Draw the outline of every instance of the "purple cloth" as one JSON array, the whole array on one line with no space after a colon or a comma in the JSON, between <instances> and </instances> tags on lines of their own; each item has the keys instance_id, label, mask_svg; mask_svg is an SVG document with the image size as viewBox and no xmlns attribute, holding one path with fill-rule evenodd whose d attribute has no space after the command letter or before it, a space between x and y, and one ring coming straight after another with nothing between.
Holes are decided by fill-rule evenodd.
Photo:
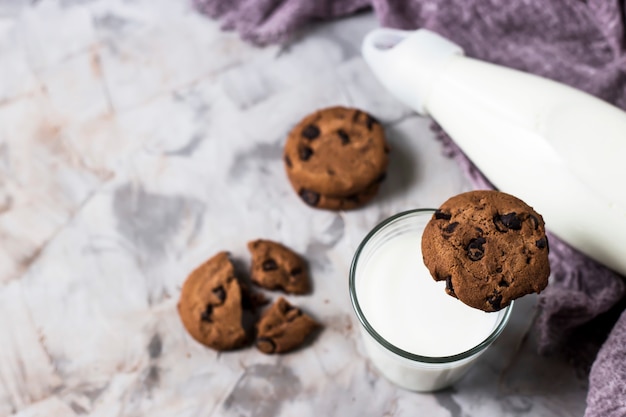
<instances>
[{"instance_id":1,"label":"purple cloth","mask_svg":"<svg viewBox=\"0 0 626 417\"><path fill-rule=\"evenodd\" d=\"M626 311L624 311L598 355L590 373L590 387L587 399L588 407L584 417L599 417L626 416L626 385L624 379L626 375L626 333Z\"/></svg>"},{"instance_id":2,"label":"purple cloth","mask_svg":"<svg viewBox=\"0 0 626 417\"><path fill-rule=\"evenodd\" d=\"M309 21L337 18L372 6L383 26L407 29L426 28L437 32L462 46L468 56L515 68L562 82L586 91L626 110L626 57L625 18L626 0L527 0L523 2L492 0L194 0L198 9L211 17L219 18L227 29L237 30L244 39L259 44L282 42ZM615 322L624 305L626 286L622 277L584 256L554 236L550 235L552 282L539 298L541 312L537 324L540 336L539 347L542 352L565 348L578 360L592 362L586 417L626 416L626 312ZM434 126L447 154L456 160L477 188L494 188L440 128Z\"/></svg>"}]
</instances>

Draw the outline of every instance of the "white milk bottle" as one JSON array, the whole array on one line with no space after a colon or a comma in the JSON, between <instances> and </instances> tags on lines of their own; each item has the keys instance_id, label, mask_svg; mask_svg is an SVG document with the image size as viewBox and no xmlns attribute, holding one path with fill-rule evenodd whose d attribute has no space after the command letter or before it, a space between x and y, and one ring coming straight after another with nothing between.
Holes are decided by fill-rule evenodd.
<instances>
[{"instance_id":1,"label":"white milk bottle","mask_svg":"<svg viewBox=\"0 0 626 417\"><path fill-rule=\"evenodd\" d=\"M459 46L433 32L423 29L409 31L381 28L368 33L363 42L363 56L379 80L393 95L420 114L432 116L496 188L522 199L542 214L549 230L581 252L621 274L626 274L626 189L623 184L626 177L626 112L584 92L545 78L466 57Z\"/></svg>"}]
</instances>

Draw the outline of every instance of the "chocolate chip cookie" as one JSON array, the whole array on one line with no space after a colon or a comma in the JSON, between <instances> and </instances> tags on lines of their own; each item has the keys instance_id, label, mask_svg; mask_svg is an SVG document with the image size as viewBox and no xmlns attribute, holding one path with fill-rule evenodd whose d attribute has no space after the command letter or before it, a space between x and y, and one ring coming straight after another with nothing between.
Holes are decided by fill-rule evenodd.
<instances>
[{"instance_id":1,"label":"chocolate chip cookie","mask_svg":"<svg viewBox=\"0 0 626 417\"><path fill-rule=\"evenodd\" d=\"M365 193L369 196L376 187L384 178L388 163L388 150L383 127L372 116L358 109L341 107L333 107L320 110L304 118L289 134L284 149L284 159L286 171L292 185L300 197L309 205L320 208L349 207L362 205L365 199L353 198Z\"/></svg>"},{"instance_id":2,"label":"chocolate chip cookie","mask_svg":"<svg viewBox=\"0 0 626 417\"><path fill-rule=\"evenodd\" d=\"M534 292L538 293L546 287L550 270L548 259L549 248L543 218L529 206L518 198L499 191L472 191L450 198L436 211L424 230L422 241L423 261L436 281L446 281L446 292L472 307L487 311L497 311L509 305L512 300Z\"/></svg>"},{"instance_id":3,"label":"chocolate chip cookie","mask_svg":"<svg viewBox=\"0 0 626 417\"><path fill-rule=\"evenodd\" d=\"M178 306L178 311L184 326L193 338L199 342L209 347L220 351L233 349L242 346L246 340L246 333L242 325L242 304L241 287L234 273L234 269L227 252L219 252L192 272L183 285Z\"/></svg>"},{"instance_id":4,"label":"chocolate chip cookie","mask_svg":"<svg viewBox=\"0 0 626 417\"><path fill-rule=\"evenodd\" d=\"M259 239L248 243L248 248L252 256L251 279L254 283L264 288L271 290L280 289L287 293L296 294L304 294L310 291L310 283L307 265L302 258L288 248L281 244L273 241Z\"/></svg>"},{"instance_id":5,"label":"chocolate chip cookie","mask_svg":"<svg viewBox=\"0 0 626 417\"><path fill-rule=\"evenodd\" d=\"M267 354L288 352L296 348L302 344L310 333L320 326L318 323L299 309L288 303L285 299L281 297L265 312L257 324L257 336L255 342L256 347L262 352Z\"/></svg>"}]
</instances>

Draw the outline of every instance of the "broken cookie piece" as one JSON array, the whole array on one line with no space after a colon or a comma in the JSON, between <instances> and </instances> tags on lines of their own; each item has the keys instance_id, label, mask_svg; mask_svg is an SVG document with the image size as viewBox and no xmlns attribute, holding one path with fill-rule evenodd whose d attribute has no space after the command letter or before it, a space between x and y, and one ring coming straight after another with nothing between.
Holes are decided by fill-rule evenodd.
<instances>
[{"instance_id":1,"label":"broken cookie piece","mask_svg":"<svg viewBox=\"0 0 626 417\"><path fill-rule=\"evenodd\" d=\"M257 324L257 336L255 342L255 346L262 352L268 354L288 352L302 345L309 334L319 327L318 323L298 308L288 303L285 299L281 297L265 312Z\"/></svg>"},{"instance_id":2,"label":"broken cookie piece","mask_svg":"<svg viewBox=\"0 0 626 417\"><path fill-rule=\"evenodd\" d=\"M279 289L290 294L307 294L310 290L310 281L307 267L303 259L291 250L283 245L279 243L268 240L263 240L259 239L248 243L248 248L252 256L251 279L254 283L269 290L275 290Z\"/></svg>"},{"instance_id":3,"label":"broken cookie piece","mask_svg":"<svg viewBox=\"0 0 626 417\"><path fill-rule=\"evenodd\" d=\"M235 276L234 268L226 252L220 252L198 267L191 273L183 285L178 306L178 311L184 326L191 336L199 342L211 348L222 351L238 348L246 342L246 333L242 324L242 296L240 283Z\"/></svg>"}]
</instances>

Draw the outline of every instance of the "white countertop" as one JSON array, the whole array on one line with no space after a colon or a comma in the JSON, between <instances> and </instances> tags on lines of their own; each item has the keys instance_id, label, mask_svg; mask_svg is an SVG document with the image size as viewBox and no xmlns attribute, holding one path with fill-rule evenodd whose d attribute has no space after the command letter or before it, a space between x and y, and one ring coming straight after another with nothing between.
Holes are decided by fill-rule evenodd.
<instances>
[{"instance_id":1,"label":"white countertop","mask_svg":"<svg viewBox=\"0 0 626 417\"><path fill-rule=\"evenodd\" d=\"M360 39L378 23L370 13L312 28L287 47L256 48L219 29L219 24L196 14L185 0L42 0L0 0L0 416L300 416L577 416L584 411L586 383L564 360L537 356L531 327L535 297L518 301L510 325L472 371L453 388L434 394L418 394L398 389L381 377L366 358L347 290L348 265L360 240L380 220L404 209L435 206L470 187L454 163L445 157L429 128L430 121L411 113L382 89L359 56ZM175 308L181 285L189 271L219 250L229 250L235 258L248 262L247 241L257 238L277 239L305 255L310 262L315 291L309 296L287 297L323 323L324 329L309 347L283 356L265 356L253 348L219 354L192 341L181 325ZM364 209L350 212L317 211L305 206L288 186L280 154L287 132L301 117L321 107L339 104L359 107L372 113L384 123L392 150L390 171L377 198Z\"/></svg>"}]
</instances>

